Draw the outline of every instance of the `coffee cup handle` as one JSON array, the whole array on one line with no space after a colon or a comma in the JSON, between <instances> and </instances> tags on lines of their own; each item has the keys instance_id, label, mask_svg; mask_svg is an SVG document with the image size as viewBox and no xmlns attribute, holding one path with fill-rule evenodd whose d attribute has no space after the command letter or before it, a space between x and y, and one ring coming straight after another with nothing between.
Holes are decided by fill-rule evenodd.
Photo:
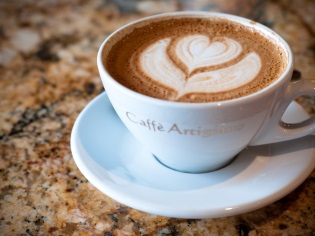
<instances>
[{"instance_id":1,"label":"coffee cup handle","mask_svg":"<svg viewBox=\"0 0 315 236\"><path fill-rule=\"evenodd\" d=\"M278 142L290 140L302 137L310 134L315 132L315 116L309 118L305 120L298 123L287 123L282 120L282 117L288 107L292 101L298 97L303 95L307 95L315 97L315 80L302 79L289 84L284 95L284 97L277 107L271 112L274 113L270 115L271 119L267 121L263 128L254 138L249 145L252 146Z\"/></svg>"}]
</instances>

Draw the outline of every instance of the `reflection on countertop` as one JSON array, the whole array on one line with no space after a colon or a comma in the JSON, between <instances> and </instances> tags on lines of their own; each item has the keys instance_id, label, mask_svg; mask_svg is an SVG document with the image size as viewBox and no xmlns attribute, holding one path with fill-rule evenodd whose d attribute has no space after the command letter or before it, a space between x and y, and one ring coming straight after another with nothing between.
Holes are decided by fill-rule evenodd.
<instances>
[{"instance_id":1,"label":"reflection on countertop","mask_svg":"<svg viewBox=\"0 0 315 236\"><path fill-rule=\"evenodd\" d=\"M69 142L72 127L76 118L85 105L103 90L96 66L96 54L101 42L113 31L129 22L148 15L169 11L188 10L217 11L243 16L271 27L289 43L295 56L295 78L315 79L315 2L311 0L292 1L286 0L273 1L261 0L244 1L240 0L176 0L164 1L142 0L137 1L109 0L84 1L80 0L60 1L47 0L41 1L30 0L26 1L0 1L0 197L0 235L190 235L312 235L315 231L315 171L310 175L301 186L284 198L264 208L244 214L225 218L198 220L189 220L170 218L144 213L117 203L102 193L89 183L77 168L72 158ZM302 97L296 100L311 114L315 114L314 99Z\"/></svg>"}]
</instances>

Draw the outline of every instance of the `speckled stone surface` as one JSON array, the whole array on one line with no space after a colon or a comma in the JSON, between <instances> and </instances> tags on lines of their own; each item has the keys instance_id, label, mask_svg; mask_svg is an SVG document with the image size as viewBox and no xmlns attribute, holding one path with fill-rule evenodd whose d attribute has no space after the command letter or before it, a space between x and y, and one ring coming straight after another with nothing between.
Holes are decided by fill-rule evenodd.
<instances>
[{"instance_id":1,"label":"speckled stone surface","mask_svg":"<svg viewBox=\"0 0 315 236\"><path fill-rule=\"evenodd\" d=\"M192 1L186 0L154 1L145 0L139 1L73 0L65 1L45 0L41 1L31 0L20 0L0 1L0 192L0 235L206 235L315 235L315 171L292 193L280 200L264 208L245 214L220 219L188 220L162 217L141 212L122 205L103 194L89 183L77 168L72 158L69 142L71 130L76 118L85 105L103 90L96 66L96 54L101 43L112 31L129 22L147 15L168 11L189 10L218 11L240 15L262 23L272 28L284 37L291 46L295 56L296 77L302 76L307 79L315 79L315 2L311 0L279 1L252 0L248 1L234 0L202 0ZM315 113L314 99L305 97L297 99L311 115Z\"/></svg>"}]
</instances>

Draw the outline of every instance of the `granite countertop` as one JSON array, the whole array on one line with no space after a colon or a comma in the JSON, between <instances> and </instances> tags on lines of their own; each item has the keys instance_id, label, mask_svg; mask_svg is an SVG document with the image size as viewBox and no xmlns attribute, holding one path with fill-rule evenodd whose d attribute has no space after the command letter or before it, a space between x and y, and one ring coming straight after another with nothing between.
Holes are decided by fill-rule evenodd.
<instances>
[{"instance_id":1,"label":"granite countertop","mask_svg":"<svg viewBox=\"0 0 315 236\"><path fill-rule=\"evenodd\" d=\"M137 1L75 0L63 1L45 0L41 1L31 0L25 1L13 0L0 2L0 185L0 235L199 235L315 235L315 171L294 191L280 200L259 210L231 217L214 219L192 220L170 218L147 214L120 204L106 196L89 183L79 171L72 158L69 141L72 127L77 116L87 103L103 91L96 65L96 54L101 42L114 30L130 21L149 15L162 12L181 10L197 10L226 12L246 17L262 23L274 29L290 44L295 55L295 78L303 77L307 79L315 79L315 2L311 0L281 0L277 1L257 0L246 1L236 0L199 0L195 1L183 0L158 1L148 0ZM306 97L296 99L311 114L315 113L314 100Z\"/></svg>"}]
</instances>

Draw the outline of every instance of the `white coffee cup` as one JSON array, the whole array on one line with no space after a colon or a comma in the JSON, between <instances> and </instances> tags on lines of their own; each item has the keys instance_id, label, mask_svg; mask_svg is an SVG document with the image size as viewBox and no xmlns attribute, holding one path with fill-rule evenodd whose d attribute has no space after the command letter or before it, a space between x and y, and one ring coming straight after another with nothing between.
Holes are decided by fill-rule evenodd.
<instances>
[{"instance_id":1,"label":"white coffee cup","mask_svg":"<svg viewBox=\"0 0 315 236\"><path fill-rule=\"evenodd\" d=\"M227 164L240 152L247 146L265 144L284 141L308 135L315 131L315 117L311 118L298 124L289 124L282 121L281 117L290 103L296 98L302 95L315 96L315 80L302 80L294 82L290 82L293 70L293 56L290 48L286 42L272 30L258 23L253 24L251 20L227 14L199 12L174 12L148 17L129 24L116 31L104 41L99 50L97 58L97 64L102 81L111 103L122 121L134 136L163 164L173 169L180 171L194 173L213 171ZM143 95L126 88L109 75L102 62L107 55L104 49L109 49L108 41L112 36L117 34L127 27L134 27L140 22L158 18L187 16L188 15L215 17L220 17L253 27L272 38L278 45L284 48L288 59L288 64L287 68L280 78L267 87L253 94L239 98L220 102L198 103L184 103L161 100Z\"/></svg>"}]
</instances>

